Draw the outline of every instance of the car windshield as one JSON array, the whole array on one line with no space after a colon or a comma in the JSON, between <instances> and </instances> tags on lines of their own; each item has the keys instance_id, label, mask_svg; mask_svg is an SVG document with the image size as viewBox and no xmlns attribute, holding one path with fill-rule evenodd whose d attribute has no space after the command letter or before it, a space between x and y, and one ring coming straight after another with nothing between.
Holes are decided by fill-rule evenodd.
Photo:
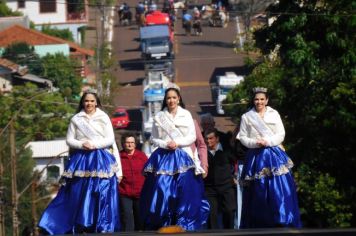
<instances>
[{"instance_id":1,"label":"car windshield","mask_svg":"<svg viewBox=\"0 0 356 236\"><path fill-rule=\"evenodd\" d=\"M113 117L122 117L126 116L126 113L121 111L117 111L119 112L115 112L113 115Z\"/></svg>"}]
</instances>

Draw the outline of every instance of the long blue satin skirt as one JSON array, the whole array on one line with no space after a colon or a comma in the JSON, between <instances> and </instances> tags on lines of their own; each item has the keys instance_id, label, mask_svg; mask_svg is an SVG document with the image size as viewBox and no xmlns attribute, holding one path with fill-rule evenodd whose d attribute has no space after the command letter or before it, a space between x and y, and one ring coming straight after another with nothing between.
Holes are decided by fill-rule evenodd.
<instances>
[{"instance_id":1,"label":"long blue satin skirt","mask_svg":"<svg viewBox=\"0 0 356 236\"><path fill-rule=\"evenodd\" d=\"M108 151L99 149L91 151L78 150L71 156L63 174L65 183L60 189L56 197L53 199L45 210L39 222L38 226L44 230L49 234L57 234L89 232L114 232L119 231L120 224L119 213L119 198L117 178L115 174L115 168L117 168L117 164L114 158Z\"/></svg>"},{"instance_id":2,"label":"long blue satin skirt","mask_svg":"<svg viewBox=\"0 0 356 236\"><path fill-rule=\"evenodd\" d=\"M301 224L295 183L291 171L293 163L284 151L278 147L269 147L265 148L249 149L247 153L247 159L243 169L241 179L244 187L243 192L242 214L241 223L241 228L257 228L280 227L294 227L299 228L303 225Z\"/></svg>"},{"instance_id":3,"label":"long blue satin skirt","mask_svg":"<svg viewBox=\"0 0 356 236\"><path fill-rule=\"evenodd\" d=\"M151 155L144 167L144 173L146 177L143 188L141 192L140 203L141 216L144 224L145 230L155 230L163 226L178 225L189 231L200 230L206 222L209 214L210 208L209 204L204 195L204 187L201 175L196 175L194 162L186 152L180 149L174 151L158 148Z\"/></svg>"}]
</instances>

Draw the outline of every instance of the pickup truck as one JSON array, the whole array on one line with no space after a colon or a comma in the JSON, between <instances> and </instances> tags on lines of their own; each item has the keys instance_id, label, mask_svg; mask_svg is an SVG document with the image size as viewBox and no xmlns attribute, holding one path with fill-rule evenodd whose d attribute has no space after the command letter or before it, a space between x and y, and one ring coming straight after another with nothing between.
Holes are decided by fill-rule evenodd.
<instances>
[{"instance_id":1,"label":"pickup truck","mask_svg":"<svg viewBox=\"0 0 356 236\"><path fill-rule=\"evenodd\" d=\"M237 85L241 83L243 81L244 77L240 75L239 76L237 75L233 72L225 72L225 75L219 76L217 76L216 98L216 110L217 114L222 115L226 114L225 113L222 103L226 98L228 93Z\"/></svg>"}]
</instances>

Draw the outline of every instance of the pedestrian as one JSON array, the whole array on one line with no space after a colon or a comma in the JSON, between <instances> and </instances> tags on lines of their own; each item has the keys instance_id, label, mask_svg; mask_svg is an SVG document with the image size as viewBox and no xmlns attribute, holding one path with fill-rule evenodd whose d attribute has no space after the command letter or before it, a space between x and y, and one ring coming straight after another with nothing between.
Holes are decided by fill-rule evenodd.
<instances>
[{"instance_id":1,"label":"pedestrian","mask_svg":"<svg viewBox=\"0 0 356 236\"><path fill-rule=\"evenodd\" d=\"M195 158L191 148L192 143L196 141L196 133L192 116L188 110L184 109L184 105L179 88L175 85L171 85L166 89L161 111L155 115L152 130L151 141L157 148L151 155L144 168L144 173L146 177L140 198L141 202L141 209L145 230L155 230L161 227L176 225L188 231L198 230L202 228L208 217L209 209L209 205L207 201L204 197L204 189L202 177L203 169L201 168L199 159Z\"/></svg>"},{"instance_id":2,"label":"pedestrian","mask_svg":"<svg viewBox=\"0 0 356 236\"><path fill-rule=\"evenodd\" d=\"M113 128L109 117L101 108L101 104L97 94L93 91L86 91L82 96L76 113L71 119L68 130L66 140L67 144L72 150L67 164L62 175L62 185L57 195L45 210L38 224L41 229L47 234L106 233L110 233L119 231L120 224L119 213L119 202L118 183L122 176L121 164L117 147L115 141Z\"/></svg>"},{"instance_id":3,"label":"pedestrian","mask_svg":"<svg viewBox=\"0 0 356 236\"><path fill-rule=\"evenodd\" d=\"M185 30L186 35L190 36L191 33L192 23L193 18L191 14L190 15L188 11L187 11L183 14L182 19L182 25Z\"/></svg>"},{"instance_id":4,"label":"pedestrian","mask_svg":"<svg viewBox=\"0 0 356 236\"><path fill-rule=\"evenodd\" d=\"M231 150L223 148L223 147L219 141L219 132L214 128L205 129L204 135L208 149L208 162L209 168L208 175L204 180L205 190L211 209L208 222L208 229L219 229L219 212L221 212L222 218L222 224L224 229L234 229L234 215L236 208L236 193L234 180L234 176L231 170L235 162L235 156L231 154Z\"/></svg>"},{"instance_id":5,"label":"pedestrian","mask_svg":"<svg viewBox=\"0 0 356 236\"><path fill-rule=\"evenodd\" d=\"M216 128L215 125L216 124L214 120L214 118L211 113L205 113L201 115L200 116L200 124L202 128L203 136L205 131L205 130L210 129ZM228 149L229 150L231 149L230 145L230 141L231 137L230 133L225 133L219 130L217 130L219 138L219 141L222 145L224 149Z\"/></svg>"},{"instance_id":6,"label":"pedestrian","mask_svg":"<svg viewBox=\"0 0 356 236\"><path fill-rule=\"evenodd\" d=\"M138 231L143 230L142 222L140 219L139 203L139 199L141 191L144 181L144 177L142 174L143 167L148 159L146 155L141 151L136 148L137 141L135 135L131 133L127 133L122 135L121 142L123 149L120 153L121 162L123 171L123 178L119 185L120 198L120 202L122 229L124 231Z\"/></svg>"},{"instance_id":7,"label":"pedestrian","mask_svg":"<svg viewBox=\"0 0 356 236\"><path fill-rule=\"evenodd\" d=\"M253 89L253 99L254 107L242 115L241 120L240 130L237 136L241 143L248 148L246 156L246 161L242 172L241 179L244 183L242 209L241 228L255 228L278 227L282 226L287 227L301 227L301 224L295 184L291 171L293 163L281 146L285 136L285 130L280 116L278 112L269 106L267 106L268 102L267 88L258 87Z\"/></svg>"}]
</instances>

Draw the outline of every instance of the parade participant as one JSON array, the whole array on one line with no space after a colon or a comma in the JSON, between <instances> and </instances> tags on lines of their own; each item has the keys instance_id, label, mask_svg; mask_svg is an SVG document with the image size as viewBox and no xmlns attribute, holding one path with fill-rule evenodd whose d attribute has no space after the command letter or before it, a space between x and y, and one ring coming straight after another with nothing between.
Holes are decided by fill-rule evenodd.
<instances>
[{"instance_id":1,"label":"parade participant","mask_svg":"<svg viewBox=\"0 0 356 236\"><path fill-rule=\"evenodd\" d=\"M142 223L140 219L139 204L139 198L144 181L144 177L142 174L142 169L148 158L145 154L136 148L136 139L133 133L127 133L122 135L121 142L123 149L120 153L121 162L123 171L123 178L119 185L120 197L120 204L122 223L122 231L136 231L143 230Z\"/></svg>"},{"instance_id":2,"label":"parade participant","mask_svg":"<svg viewBox=\"0 0 356 236\"><path fill-rule=\"evenodd\" d=\"M205 129L204 135L208 148L208 156L209 174L204 180L205 190L211 209L208 222L208 229L219 229L218 219L220 210L222 214L222 223L224 229L234 229L234 214L236 207L236 199L234 177L231 169L234 165L236 159L229 149L224 149L219 141L219 132L214 128Z\"/></svg>"},{"instance_id":3,"label":"parade participant","mask_svg":"<svg viewBox=\"0 0 356 236\"><path fill-rule=\"evenodd\" d=\"M194 7L193 12L193 27L195 30L196 35L197 35L201 36L202 34L201 18L201 14L198 8L196 7Z\"/></svg>"},{"instance_id":4,"label":"parade participant","mask_svg":"<svg viewBox=\"0 0 356 236\"><path fill-rule=\"evenodd\" d=\"M144 224L145 230L154 230L164 226L178 225L185 230L196 230L201 229L206 222L209 212L209 205L207 201L204 197L204 189L202 175L204 171L200 165L199 159L195 158L190 145L195 142L196 138L194 123L191 115L189 111L185 109L179 88L175 85L171 85L168 89L166 89L161 111L156 114L153 125L151 140L154 145L158 147L151 155L144 168L144 172L146 179L141 194L140 201L141 214Z\"/></svg>"},{"instance_id":5,"label":"parade participant","mask_svg":"<svg viewBox=\"0 0 356 236\"><path fill-rule=\"evenodd\" d=\"M182 25L185 30L187 36L188 34L188 37L191 33L192 22L193 18L191 14L190 15L188 11L185 11L185 12L182 17Z\"/></svg>"},{"instance_id":6,"label":"parade participant","mask_svg":"<svg viewBox=\"0 0 356 236\"><path fill-rule=\"evenodd\" d=\"M241 228L255 228L278 227L282 226L287 227L301 227L301 224L295 184L291 171L293 163L281 146L285 136L285 131L282 121L278 112L267 105L268 101L267 88L253 88L253 97L254 107L246 113L242 115L240 129L237 137L243 145L249 148L246 155L246 161L242 172L241 179L244 184L242 209Z\"/></svg>"},{"instance_id":7,"label":"parade participant","mask_svg":"<svg viewBox=\"0 0 356 236\"><path fill-rule=\"evenodd\" d=\"M72 150L67 164L62 175L62 185L57 195L45 210L39 222L39 227L49 234L63 234L68 233L72 234L81 233L103 233L101 232L109 233L119 231L120 224L119 215L119 203L118 182L122 177L121 164L110 119L106 113L100 109L101 105L100 101L96 93L92 91L88 91L83 94L80 101L77 112L71 119L68 130L66 140L67 144Z\"/></svg>"}]
</instances>

